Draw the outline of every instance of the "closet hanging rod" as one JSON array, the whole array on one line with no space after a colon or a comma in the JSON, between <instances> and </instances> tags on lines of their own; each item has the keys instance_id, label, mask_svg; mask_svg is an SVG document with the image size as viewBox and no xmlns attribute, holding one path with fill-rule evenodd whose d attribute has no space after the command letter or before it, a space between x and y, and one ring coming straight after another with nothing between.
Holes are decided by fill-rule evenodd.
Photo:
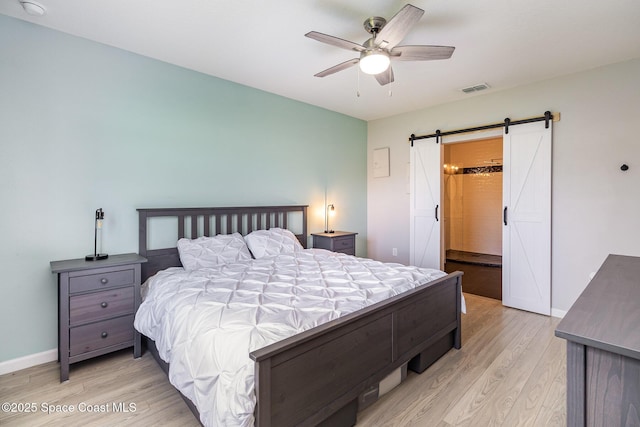
<instances>
[{"instance_id":1,"label":"closet hanging rod","mask_svg":"<svg viewBox=\"0 0 640 427\"><path fill-rule=\"evenodd\" d=\"M524 119L514 120L507 118L505 118L503 122L474 127L442 132L438 130L433 134L416 136L415 134L411 134L409 141L412 147L415 140L432 138L436 138L436 142L439 143L442 136L473 132L497 128L505 127L505 133L508 133L508 129L510 126L541 121L545 121L545 128L548 128L549 121L560 121L560 113L553 113L549 111L546 111L543 116Z\"/></svg>"}]
</instances>

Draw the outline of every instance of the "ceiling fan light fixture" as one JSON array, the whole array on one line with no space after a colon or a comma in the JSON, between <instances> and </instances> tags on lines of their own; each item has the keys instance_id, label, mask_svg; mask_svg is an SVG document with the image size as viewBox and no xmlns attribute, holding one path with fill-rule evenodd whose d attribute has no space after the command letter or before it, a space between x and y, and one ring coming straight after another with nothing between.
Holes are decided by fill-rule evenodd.
<instances>
[{"instance_id":1,"label":"ceiling fan light fixture","mask_svg":"<svg viewBox=\"0 0 640 427\"><path fill-rule=\"evenodd\" d=\"M315 31L307 32L305 36L323 43L343 49L360 53L359 57L353 58L315 74L316 77L325 77L347 69L359 63L360 70L364 73L372 75L380 85L384 86L394 81L394 73L390 65L391 59L395 61L424 61L444 59L449 59L456 47L450 46L424 45L398 45L424 14L425 11L410 4L407 4L388 21L381 17L374 16L365 20L364 29L372 36L361 45L348 40Z\"/></svg>"},{"instance_id":2,"label":"ceiling fan light fixture","mask_svg":"<svg viewBox=\"0 0 640 427\"><path fill-rule=\"evenodd\" d=\"M361 71L367 74L374 75L381 73L388 69L390 63L390 59L387 53L380 49L373 49L362 52L360 59L359 64Z\"/></svg>"}]
</instances>

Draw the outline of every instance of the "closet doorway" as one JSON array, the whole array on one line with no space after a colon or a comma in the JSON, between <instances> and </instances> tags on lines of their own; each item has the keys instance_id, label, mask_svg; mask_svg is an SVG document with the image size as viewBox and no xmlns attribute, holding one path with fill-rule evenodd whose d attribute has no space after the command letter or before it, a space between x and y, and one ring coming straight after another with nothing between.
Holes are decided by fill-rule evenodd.
<instances>
[{"instance_id":1,"label":"closet doorway","mask_svg":"<svg viewBox=\"0 0 640 427\"><path fill-rule=\"evenodd\" d=\"M463 291L469 293L502 300L502 224L503 180L503 138L500 136L482 140L443 144L443 220L444 268L446 272L464 271Z\"/></svg>"}]
</instances>

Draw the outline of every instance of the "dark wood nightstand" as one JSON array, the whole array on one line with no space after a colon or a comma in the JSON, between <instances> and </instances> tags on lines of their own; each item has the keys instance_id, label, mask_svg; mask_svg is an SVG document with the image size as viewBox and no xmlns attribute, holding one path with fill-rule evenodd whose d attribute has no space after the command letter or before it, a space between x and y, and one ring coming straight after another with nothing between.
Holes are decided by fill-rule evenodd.
<instances>
[{"instance_id":1,"label":"dark wood nightstand","mask_svg":"<svg viewBox=\"0 0 640 427\"><path fill-rule=\"evenodd\" d=\"M313 239L313 247L316 248L326 249L331 251L344 253L350 255L355 255L355 236L359 233L339 231L336 231L332 233L312 233Z\"/></svg>"},{"instance_id":2,"label":"dark wood nightstand","mask_svg":"<svg viewBox=\"0 0 640 427\"><path fill-rule=\"evenodd\" d=\"M143 256L132 254L110 255L107 259L95 261L85 261L85 258L51 262L51 272L58 274L58 353L60 364L60 382L69 379L69 364L121 349L134 346L134 358L141 357L141 336L133 327L134 315L141 302L140 290L141 264L147 261Z\"/></svg>"}]
</instances>

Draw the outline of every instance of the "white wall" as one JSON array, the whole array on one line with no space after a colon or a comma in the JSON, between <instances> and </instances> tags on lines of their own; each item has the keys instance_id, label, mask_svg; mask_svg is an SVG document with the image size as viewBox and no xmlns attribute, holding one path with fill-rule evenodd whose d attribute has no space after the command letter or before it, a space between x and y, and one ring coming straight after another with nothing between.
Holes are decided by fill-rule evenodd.
<instances>
[{"instance_id":1,"label":"white wall","mask_svg":"<svg viewBox=\"0 0 640 427\"><path fill-rule=\"evenodd\" d=\"M523 87L475 96L466 100L434 107L368 123L368 256L382 261L409 262L409 198L408 189L409 135L432 134L437 128L443 131L503 121L505 117L516 119L542 115L547 110L561 113L561 119L553 127L552 242L552 308L557 311L567 311L587 284L589 273L596 271L609 253L640 256L640 143L636 128L640 115L640 58L630 61L558 78ZM371 161L373 149L390 146L391 170L389 178L372 178ZM619 169L624 162L631 168L625 173ZM398 257L392 257L392 248L398 248Z\"/></svg>"}]
</instances>

